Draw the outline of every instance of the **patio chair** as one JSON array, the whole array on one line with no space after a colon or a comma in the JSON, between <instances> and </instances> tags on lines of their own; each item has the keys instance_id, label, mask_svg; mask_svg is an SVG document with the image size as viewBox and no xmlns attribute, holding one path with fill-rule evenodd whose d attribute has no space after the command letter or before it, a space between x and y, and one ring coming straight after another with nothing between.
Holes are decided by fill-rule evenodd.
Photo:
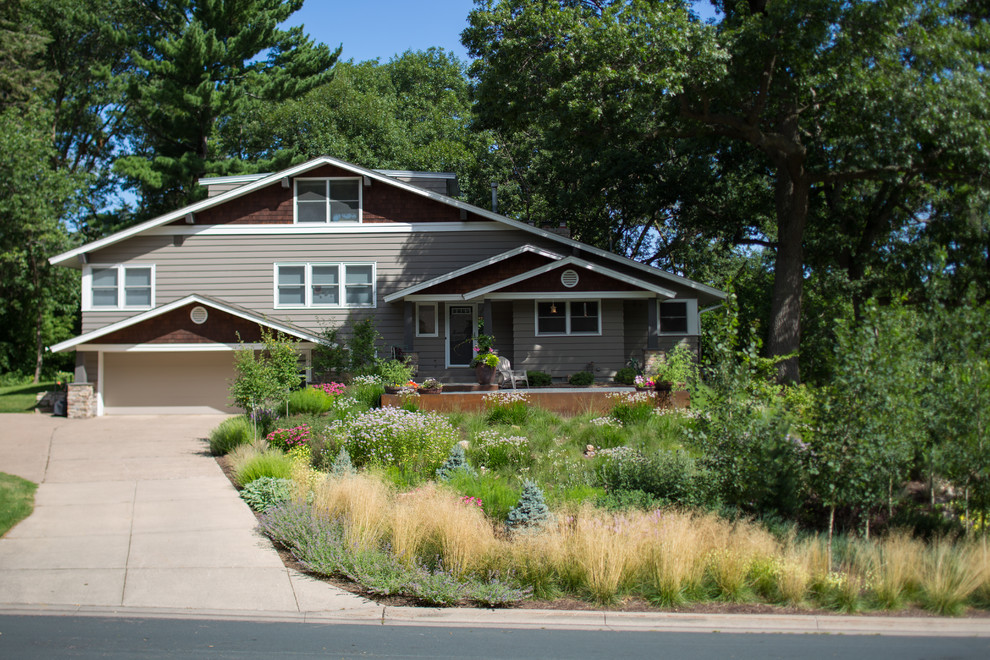
<instances>
[{"instance_id":1,"label":"patio chair","mask_svg":"<svg viewBox=\"0 0 990 660\"><path fill-rule=\"evenodd\" d=\"M530 386L525 371L513 371L509 360L504 357L499 357L496 369L498 374L502 378L502 382L509 381L513 389L517 388L516 383L520 381L526 384L527 389Z\"/></svg>"}]
</instances>

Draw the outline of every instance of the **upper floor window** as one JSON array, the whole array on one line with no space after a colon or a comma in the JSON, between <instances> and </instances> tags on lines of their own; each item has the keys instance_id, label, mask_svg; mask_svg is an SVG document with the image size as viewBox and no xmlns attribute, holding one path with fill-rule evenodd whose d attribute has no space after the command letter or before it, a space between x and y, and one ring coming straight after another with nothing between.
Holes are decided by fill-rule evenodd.
<instances>
[{"instance_id":1,"label":"upper floor window","mask_svg":"<svg viewBox=\"0 0 990 660\"><path fill-rule=\"evenodd\" d=\"M693 335L698 334L697 301L692 299L690 300L675 300L661 302L658 307L659 313L659 328L660 334L688 334Z\"/></svg>"},{"instance_id":2,"label":"upper floor window","mask_svg":"<svg viewBox=\"0 0 990 660\"><path fill-rule=\"evenodd\" d=\"M304 264L275 264L275 307L374 307L376 299L375 264L369 263L308 263Z\"/></svg>"},{"instance_id":3,"label":"upper floor window","mask_svg":"<svg viewBox=\"0 0 990 660\"><path fill-rule=\"evenodd\" d=\"M536 306L537 317L536 322L536 335L596 335L601 334L600 315L600 306L599 301L584 301L570 300L568 301L537 301Z\"/></svg>"},{"instance_id":4,"label":"upper floor window","mask_svg":"<svg viewBox=\"0 0 990 660\"><path fill-rule=\"evenodd\" d=\"M362 190L360 178L323 178L319 179L295 179L295 222L301 224L340 222L355 223L361 222L361 200Z\"/></svg>"},{"instance_id":5,"label":"upper floor window","mask_svg":"<svg viewBox=\"0 0 990 660\"><path fill-rule=\"evenodd\" d=\"M83 275L83 310L140 309L151 309L154 305L154 265L92 265L85 269Z\"/></svg>"}]
</instances>

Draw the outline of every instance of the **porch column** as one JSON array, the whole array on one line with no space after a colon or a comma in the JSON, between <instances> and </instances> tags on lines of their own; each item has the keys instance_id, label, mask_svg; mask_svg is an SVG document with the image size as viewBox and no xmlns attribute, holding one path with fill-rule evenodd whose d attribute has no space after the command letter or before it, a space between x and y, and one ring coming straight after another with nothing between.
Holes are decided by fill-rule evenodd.
<instances>
[{"instance_id":1,"label":"porch column","mask_svg":"<svg viewBox=\"0 0 990 660\"><path fill-rule=\"evenodd\" d=\"M404 326L403 349L407 353L413 351L415 328L415 303L406 301L404 304Z\"/></svg>"},{"instance_id":2,"label":"porch column","mask_svg":"<svg viewBox=\"0 0 990 660\"><path fill-rule=\"evenodd\" d=\"M482 316L484 324L484 333L489 335L493 333L494 324L492 314L492 302L488 299L484 299L482 306Z\"/></svg>"},{"instance_id":3,"label":"porch column","mask_svg":"<svg viewBox=\"0 0 990 660\"><path fill-rule=\"evenodd\" d=\"M659 335L658 320L658 302L657 298L648 298L647 325L648 329L647 350L655 350L659 349L659 343L658 339Z\"/></svg>"}]
</instances>

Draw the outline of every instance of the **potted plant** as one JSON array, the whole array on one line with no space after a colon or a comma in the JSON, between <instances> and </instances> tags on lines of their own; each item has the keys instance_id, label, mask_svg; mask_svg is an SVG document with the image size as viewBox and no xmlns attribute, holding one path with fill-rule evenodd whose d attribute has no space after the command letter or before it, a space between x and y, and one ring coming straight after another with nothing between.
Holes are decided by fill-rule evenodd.
<instances>
[{"instance_id":1,"label":"potted plant","mask_svg":"<svg viewBox=\"0 0 990 660\"><path fill-rule=\"evenodd\" d=\"M685 389L694 372L694 364L692 351L683 344L679 344L664 356L657 366L657 372L655 380L655 387L658 392L668 393L675 389L680 390Z\"/></svg>"},{"instance_id":2,"label":"potted plant","mask_svg":"<svg viewBox=\"0 0 990 660\"><path fill-rule=\"evenodd\" d=\"M436 378L430 378L425 380L419 388L419 392L422 394L441 394L443 386Z\"/></svg>"},{"instance_id":3,"label":"potted plant","mask_svg":"<svg viewBox=\"0 0 990 660\"><path fill-rule=\"evenodd\" d=\"M646 391L653 390L656 384L652 377L645 375L637 375L634 379L633 383L637 391Z\"/></svg>"},{"instance_id":4,"label":"potted plant","mask_svg":"<svg viewBox=\"0 0 990 660\"><path fill-rule=\"evenodd\" d=\"M391 394L396 394L402 389L408 386L412 376L413 369L408 360L402 361L394 359L382 361L379 367L379 371L386 393Z\"/></svg>"},{"instance_id":5,"label":"potted plant","mask_svg":"<svg viewBox=\"0 0 990 660\"><path fill-rule=\"evenodd\" d=\"M475 345L475 355L470 365L475 368L476 377L479 384L488 385L493 384L497 373L498 355L494 345L495 340L494 336L479 332L483 329L483 321L478 321L479 333L474 339Z\"/></svg>"}]
</instances>

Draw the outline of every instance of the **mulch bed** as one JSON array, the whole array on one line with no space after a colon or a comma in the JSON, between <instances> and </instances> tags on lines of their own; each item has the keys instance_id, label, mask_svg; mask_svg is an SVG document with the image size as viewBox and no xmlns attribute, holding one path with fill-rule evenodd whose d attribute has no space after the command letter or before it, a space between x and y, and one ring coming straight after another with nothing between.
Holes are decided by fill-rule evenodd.
<instances>
[{"instance_id":1,"label":"mulch bed","mask_svg":"<svg viewBox=\"0 0 990 660\"><path fill-rule=\"evenodd\" d=\"M626 597L607 607L603 607L592 602L566 597L553 600L526 599L511 605L508 609L529 609L616 612L690 613L697 614L759 614L841 616L845 614L829 610L804 608L758 603L733 603L712 601L701 603L691 603L680 607L666 608L659 607L640 597ZM385 597L369 593L359 584L343 578L329 577L310 572L285 548L275 543L276 549L284 565L326 583L363 597L385 606L423 606L416 598L395 596ZM872 616L905 617L938 617L929 611L913 607L895 611L868 611L861 614ZM232 484L236 487L229 459L225 456L218 456L215 460ZM990 618L990 611L971 609L962 616L970 618ZM259 512L254 512L256 517L260 517Z\"/></svg>"}]
</instances>

